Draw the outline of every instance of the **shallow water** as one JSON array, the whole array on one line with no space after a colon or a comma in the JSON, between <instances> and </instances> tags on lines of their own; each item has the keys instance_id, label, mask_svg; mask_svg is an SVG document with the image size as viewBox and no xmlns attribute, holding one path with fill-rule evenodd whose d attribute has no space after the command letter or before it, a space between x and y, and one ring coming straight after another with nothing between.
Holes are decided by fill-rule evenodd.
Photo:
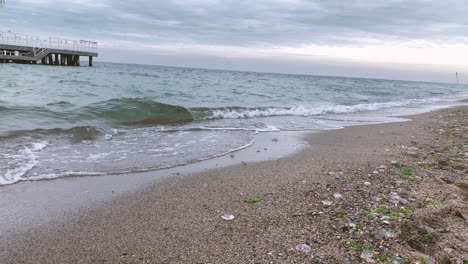
<instances>
[{"instance_id":1,"label":"shallow water","mask_svg":"<svg viewBox=\"0 0 468 264\"><path fill-rule=\"evenodd\" d=\"M36 180L79 175L102 175L154 170L191 163L221 155L250 146L253 142L254 134L267 132L335 129L355 123L371 123L375 121L364 118L351 118L354 114L385 110L390 111L396 107L406 106L410 107L459 99L466 94L468 86L464 85L383 80L224 71L121 64L97 63L95 67L64 67L0 64L0 186L27 180Z\"/></svg>"}]
</instances>

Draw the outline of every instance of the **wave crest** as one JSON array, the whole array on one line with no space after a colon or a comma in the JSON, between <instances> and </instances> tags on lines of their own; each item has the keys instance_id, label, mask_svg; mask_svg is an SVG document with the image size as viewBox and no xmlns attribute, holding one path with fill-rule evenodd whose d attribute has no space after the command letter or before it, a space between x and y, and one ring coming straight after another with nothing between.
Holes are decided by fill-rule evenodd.
<instances>
[{"instance_id":1,"label":"wave crest","mask_svg":"<svg viewBox=\"0 0 468 264\"><path fill-rule=\"evenodd\" d=\"M218 119L239 119L274 116L311 116L335 113L335 114L360 112L367 111L373 111L395 107L399 107L424 103L428 103L440 101L440 99L433 98L435 99L410 99L398 101L377 103L368 103L352 105L324 105L312 107L312 106L275 107L251 108L232 107L207 109L208 108L194 108L193 110L199 113L193 114L203 120Z\"/></svg>"}]
</instances>

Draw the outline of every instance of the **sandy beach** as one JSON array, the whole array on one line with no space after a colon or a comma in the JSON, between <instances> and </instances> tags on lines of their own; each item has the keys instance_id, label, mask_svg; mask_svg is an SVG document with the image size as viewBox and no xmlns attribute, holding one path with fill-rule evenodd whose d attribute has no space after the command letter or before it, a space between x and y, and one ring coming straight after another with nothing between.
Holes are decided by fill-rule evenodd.
<instances>
[{"instance_id":1,"label":"sandy beach","mask_svg":"<svg viewBox=\"0 0 468 264\"><path fill-rule=\"evenodd\" d=\"M435 111L411 117L412 121L406 122L359 126L313 134L306 139L311 146L297 154L272 161L244 164L181 177L173 177L111 200L98 208L80 210L61 221L50 223L47 227L30 230L11 238L3 238L0 245L0 263L364 263L368 262L397 263L466 263L468 258L468 221L467 132L468 106ZM233 215L234 219L228 221L220 217L226 214Z\"/></svg>"}]
</instances>

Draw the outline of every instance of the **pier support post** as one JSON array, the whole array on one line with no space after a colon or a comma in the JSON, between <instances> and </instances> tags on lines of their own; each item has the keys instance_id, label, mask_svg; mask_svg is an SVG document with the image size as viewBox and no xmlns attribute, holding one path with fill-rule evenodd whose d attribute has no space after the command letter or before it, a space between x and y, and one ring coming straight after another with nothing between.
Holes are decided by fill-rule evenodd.
<instances>
[{"instance_id":1,"label":"pier support post","mask_svg":"<svg viewBox=\"0 0 468 264\"><path fill-rule=\"evenodd\" d=\"M60 54L60 63L63 67L65 64L65 58L64 54Z\"/></svg>"},{"instance_id":2,"label":"pier support post","mask_svg":"<svg viewBox=\"0 0 468 264\"><path fill-rule=\"evenodd\" d=\"M48 57L48 63L49 65L53 65L53 58L52 54L49 54Z\"/></svg>"},{"instance_id":3,"label":"pier support post","mask_svg":"<svg viewBox=\"0 0 468 264\"><path fill-rule=\"evenodd\" d=\"M91 56L89 56L89 67L92 67L93 65L93 57Z\"/></svg>"},{"instance_id":4,"label":"pier support post","mask_svg":"<svg viewBox=\"0 0 468 264\"><path fill-rule=\"evenodd\" d=\"M59 54L56 53L55 55L55 59L54 63L55 65L59 65Z\"/></svg>"}]
</instances>

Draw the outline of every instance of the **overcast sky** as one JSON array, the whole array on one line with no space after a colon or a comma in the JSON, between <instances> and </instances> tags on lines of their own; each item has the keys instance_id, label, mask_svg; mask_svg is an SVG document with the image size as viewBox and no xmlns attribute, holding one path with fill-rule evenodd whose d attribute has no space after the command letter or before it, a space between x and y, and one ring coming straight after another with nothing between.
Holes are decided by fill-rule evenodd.
<instances>
[{"instance_id":1,"label":"overcast sky","mask_svg":"<svg viewBox=\"0 0 468 264\"><path fill-rule=\"evenodd\" d=\"M145 0L122 1L92 0L73 1L65 0L6 0L6 6L0 10L0 30L31 34L47 37L55 36L73 39L88 39L99 41L100 61L106 61L196 67L262 71L385 78L453 82L455 70L468 77L468 2L464 0L310 0L169 0L165 1Z\"/></svg>"}]
</instances>

